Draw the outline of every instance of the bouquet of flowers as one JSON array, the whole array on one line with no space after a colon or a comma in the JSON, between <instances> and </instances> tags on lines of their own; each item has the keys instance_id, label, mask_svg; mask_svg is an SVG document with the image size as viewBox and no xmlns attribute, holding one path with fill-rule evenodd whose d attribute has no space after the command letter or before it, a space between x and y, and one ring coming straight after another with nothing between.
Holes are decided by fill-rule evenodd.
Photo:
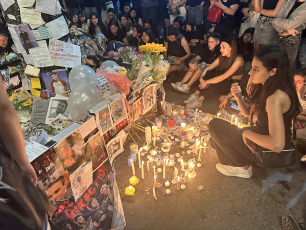
<instances>
[{"instance_id":1,"label":"bouquet of flowers","mask_svg":"<svg viewBox=\"0 0 306 230\"><path fill-rule=\"evenodd\" d=\"M110 59L119 60L120 56L118 52L113 51L109 51L108 54L108 56Z\"/></svg>"},{"instance_id":2,"label":"bouquet of flowers","mask_svg":"<svg viewBox=\"0 0 306 230\"><path fill-rule=\"evenodd\" d=\"M132 59L132 55L135 49L131 47L127 46L125 47L120 47L118 51L118 53L119 53L121 57L124 62L131 63Z\"/></svg>"}]
</instances>

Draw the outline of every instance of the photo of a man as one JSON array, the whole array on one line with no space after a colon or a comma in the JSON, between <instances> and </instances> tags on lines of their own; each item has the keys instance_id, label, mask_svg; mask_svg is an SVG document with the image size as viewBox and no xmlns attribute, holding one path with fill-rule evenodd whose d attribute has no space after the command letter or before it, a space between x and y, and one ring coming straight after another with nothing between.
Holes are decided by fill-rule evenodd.
<instances>
[{"instance_id":1,"label":"photo of a man","mask_svg":"<svg viewBox=\"0 0 306 230\"><path fill-rule=\"evenodd\" d=\"M67 109L68 105L68 104L67 100L58 100L50 102L50 104L53 104L51 110L51 111L48 116L48 118L55 118L60 114L61 114L66 117L69 117Z\"/></svg>"},{"instance_id":2,"label":"photo of a man","mask_svg":"<svg viewBox=\"0 0 306 230\"><path fill-rule=\"evenodd\" d=\"M44 73L41 74L43 80L46 87L49 91L50 95L50 97L67 97L69 96L68 93L70 90L70 86L68 80L67 73L65 70L61 70L59 71Z\"/></svg>"},{"instance_id":3,"label":"photo of a man","mask_svg":"<svg viewBox=\"0 0 306 230\"><path fill-rule=\"evenodd\" d=\"M147 113L153 106L156 102L156 97L155 84L152 84L144 89L143 94L143 114Z\"/></svg>"},{"instance_id":4,"label":"photo of a man","mask_svg":"<svg viewBox=\"0 0 306 230\"><path fill-rule=\"evenodd\" d=\"M107 131L113 127L112 119L111 119L109 107L108 106L102 110L98 113L99 115L99 122L102 132L102 134L106 133Z\"/></svg>"},{"instance_id":5,"label":"photo of a man","mask_svg":"<svg viewBox=\"0 0 306 230\"><path fill-rule=\"evenodd\" d=\"M124 102L122 99L118 99L114 101L113 101L110 106L111 108L111 112L113 119L114 125L116 125L126 118L127 116L127 115Z\"/></svg>"},{"instance_id":6,"label":"photo of a man","mask_svg":"<svg viewBox=\"0 0 306 230\"><path fill-rule=\"evenodd\" d=\"M28 55L29 53L29 49L39 46L34 36L29 27L26 23L23 23L14 27L18 37L25 50Z\"/></svg>"}]
</instances>

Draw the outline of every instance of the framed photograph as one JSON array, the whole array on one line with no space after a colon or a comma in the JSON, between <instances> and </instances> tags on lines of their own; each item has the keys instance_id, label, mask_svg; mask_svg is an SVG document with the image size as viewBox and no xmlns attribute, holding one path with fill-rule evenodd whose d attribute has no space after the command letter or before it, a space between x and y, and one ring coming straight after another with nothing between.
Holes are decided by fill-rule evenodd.
<instances>
[{"instance_id":1,"label":"framed photograph","mask_svg":"<svg viewBox=\"0 0 306 230\"><path fill-rule=\"evenodd\" d=\"M45 85L49 92L49 95L52 97L56 96L67 97L69 96L67 92L70 91L70 87L68 79L67 72L64 70L60 71L44 73L41 73L41 75Z\"/></svg>"},{"instance_id":2,"label":"framed photograph","mask_svg":"<svg viewBox=\"0 0 306 230\"><path fill-rule=\"evenodd\" d=\"M14 28L19 39L24 48L27 53L28 55L29 53L29 49L39 46L32 32L29 27L26 23L21 23L23 24L16 25Z\"/></svg>"},{"instance_id":3,"label":"framed photograph","mask_svg":"<svg viewBox=\"0 0 306 230\"><path fill-rule=\"evenodd\" d=\"M64 168L64 170L68 170L69 172L70 173L76 170L81 164L85 162L84 158L84 154L82 148L82 147L84 143L83 139L80 133L76 131L71 134L61 141L55 146L55 150L58 156L60 161L62 164Z\"/></svg>"},{"instance_id":4,"label":"framed photograph","mask_svg":"<svg viewBox=\"0 0 306 230\"><path fill-rule=\"evenodd\" d=\"M156 84L153 84L146 87L143 92L143 114L145 114L153 107L156 102Z\"/></svg>"},{"instance_id":5,"label":"framed photograph","mask_svg":"<svg viewBox=\"0 0 306 230\"><path fill-rule=\"evenodd\" d=\"M107 106L107 107L103 109L97 113L96 114L97 125L98 125L101 135L102 135L112 128L113 126L113 120L112 122L111 114L109 106Z\"/></svg>"},{"instance_id":6,"label":"framed photograph","mask_svg":"<svg viewBox=\"0 0 306 230\"><path fill-rule=\"evenodd\" d=\"M61 118L69 118L68 103L68 98L51 98L50 101L48 109L45 123L47 124L51 124L51 122L55 120L58 116Z\"/></svg>"},{"instance_id":7,"label":"framed photograph","mask_svg":"<svg viewBox=\"0 0 306 230\"><path fill-rule=\"evenodd\" d=\"M94 171L102 164L107 160L107 155L103 138L102 135L101 137L99 132L98 132L91 138L88 141L83 147L84 147L84 157L86 161L90 160L92 161L93 171Z\"/></svg>"},{"instance_id":8,"label":"framed photograph","mask_svg":"<svg viewBox=\"0 0 306 230\"><path fill-rule=\"evenodd\" d=\"M118 99L114 101L110 104L111 110L111 114L113 119L114 125L116 125L126 118L127 118L127 114L125 105L123 99Z\"/></svg>"},{"instance_id":9,"label":"framed photograph","mask_svg":"<svg viewBox=\"0 0 306 230\"><path fill-rule=\"evenodd\" d=\"M122 152L124 151L123 146L123 141L121 135L117 135L117 136L113 138L113 139L109 141L106 148L107 148L107 151L110 162L112 163L112 162L115 158L118 155Z\"/></svg>"}]
</instances>

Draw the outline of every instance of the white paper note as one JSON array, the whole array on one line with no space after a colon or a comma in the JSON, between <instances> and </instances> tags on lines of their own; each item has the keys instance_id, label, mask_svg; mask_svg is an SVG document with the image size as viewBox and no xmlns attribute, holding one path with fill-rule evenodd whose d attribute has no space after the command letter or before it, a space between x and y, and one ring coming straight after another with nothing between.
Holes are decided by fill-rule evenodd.
<instances>
[{"instance_id":1,"label":"white paper note","mask_svg":"<svg viewBox=\"0 0 306 230\"><path fill-rule=\"evenodd\" d=\"M37 67L43 67L52 66L52 63L48 48L45 40L42 41L37 41L39 45L39 47L38 47L30 49L29 48L30 54L34 62L34 66Z\"/></svg>"},{"instance_id":2,"label":"white paper note","mask_svg":"<svg viewBox=\"0 0 306 230\"><path fill-rule=\"evenodd\" d=\"M53 36L53 39L58 39L68 34L69 32L69 30L66 22L63 16L60 17L50 22L46 23L46 26L49 27Z\"/></svg>"},{"instance_id":3,"label":"white paper note","mask_svg":"<svg viewBox=\"0 0 306 230\"><path fill-rule=\"evenodd\" d=\"M48 147L42 145L36 142L32 142L28 143L25 147L27 156L30 162L31 162L36 159L36 158L42 154L47 150L48 150Z\"/></svg>"},{"instance_id":4,"label":"white paper note","mask_svg":"<svg viewBox=\"0 0 306 230\"><path fill-rule=\"evenodd\" d=\"M28 23L32 25L35 24L36 25L42 25L44 22L41 16L41 14L40 12L36 12L33 8L20 8L21 21L25 23ZM33 28L32 26L30 27Z\"/></svg>"},{"instance_id":5,"label":"white paper note","mask_svg":"<svg viewBox=\"0 0 306 230\"><path fill-rule=\"evenodd\" d=\"M36 0L36 5L35 10L46 14L55 15L57 10L57 1L55 0Z\"/></svg>"},{"instance_id":6,"label":"white paper note","mask_svg":"<svg viewBox=\"0 0 306 230\"><path fill-rule=\"evenodd\" d=\"M76 66L81 65L81 56L80 47L69 43L57 40L51 39L49 41L49 50L53 65L59 66L68 67L72 68Z\"/></svg>"},{"instance_id":7,"label":"white paper note","mask_svg":"<svg viewBox=\"0 0 306 230\"><path fill-rule=\"evenodd\" d=\"M39 75L40 69L38 68L36 68L30 65L27 65L25 69L25 74L28 74L29 75L38 77Z\"/></svg>"},{"instance_id":8,"label":"white paper note","mask_svg":"<svg viewBox=\"0 0 306 230\"><path fill-rule=\"evenodd\" d=\"M52 34L49 27L47 27L41 26L43 27L38 27L38 29L36 30L32 30L34 37L35 35L36 40L40 40L52 38Z\"/></svg>"},{"instance_id":9,"label":"white paper note","mask_svg":"<svg viewBox=\"0 0 306 230\"><path fill-rule=\"evenodd\" d=\"M17 0L18 4L20 8L23 7L32 7L34 4L35 0Z\"/></svg>"},{"instance_id":10,"label":"white paper note","mask_svg":"<svg viewBox=\"0 0 306 230\"><path fill-rule=\"evenodd\" d=\"M0 0L3 10L6 11L9 7L15 3L15 0Z\"/></svg>"},{"instance_id":11,"label":"white paper note","mask_svg":"<svg viewBox=\"0 0 306 230\"><path fill-rule=\"evenodd\" d=\"M7 17L11 20L16 20L16 17L15 16L11 14L7 14Z\"/></svg>"}]
</instances>

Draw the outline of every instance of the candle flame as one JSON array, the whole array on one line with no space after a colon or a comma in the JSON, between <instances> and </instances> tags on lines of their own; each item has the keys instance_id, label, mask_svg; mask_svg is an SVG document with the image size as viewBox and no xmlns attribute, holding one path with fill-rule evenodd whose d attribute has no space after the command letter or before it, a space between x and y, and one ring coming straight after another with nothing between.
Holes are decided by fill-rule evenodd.
<instances>
[{"instance_id":1,"label":"candle flame","mask_svg":"<svg viewBox=\"0 0 306 230\"><path fill-rule=\"evenodd\" d=\"M142 161L142 166L144 163L144 161Z\"/></svg>"}]
</instances>

